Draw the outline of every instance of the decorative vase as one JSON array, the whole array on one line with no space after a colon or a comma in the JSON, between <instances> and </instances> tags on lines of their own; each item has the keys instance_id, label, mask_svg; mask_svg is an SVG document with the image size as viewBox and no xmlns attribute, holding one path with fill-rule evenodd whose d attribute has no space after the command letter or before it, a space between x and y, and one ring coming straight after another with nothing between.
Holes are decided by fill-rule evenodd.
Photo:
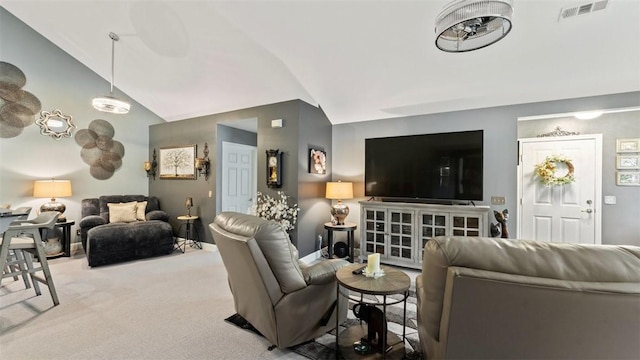
<instances>
[{"instance_id":1,"label":"decorative vase","mask_svg":"<svg viewBox=\"0 0 640 360\"><path fill-rule=\"evenodd\" d=\"M45 242L44 246L44 250L46 255L53 255L60 254L62 251L63 247L58 237L51 237L53 238L48 238Z\"/></svg>"}]
</instances>

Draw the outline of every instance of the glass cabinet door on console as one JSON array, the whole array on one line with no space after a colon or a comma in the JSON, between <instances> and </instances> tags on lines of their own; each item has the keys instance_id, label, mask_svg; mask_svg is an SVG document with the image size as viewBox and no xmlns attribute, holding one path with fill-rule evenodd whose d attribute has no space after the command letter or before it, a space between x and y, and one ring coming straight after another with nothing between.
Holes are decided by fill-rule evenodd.
<instances>
[{"instance_id":1,"label":"glass cabinet door on console","mask_svg":"<svg viewBox=\"0 0 640 360\"><path fill-rule=\"evenodd\" d=\"M414 215L414 211L408 211L389 209L389 226L388 241L389 247L388 258L395 259L401 261L409 261L413 262L414 253L413 250L414 226L413 221Z\"/></svg>"},{"instance_id":2,"label":"glass cabinet door on console","mask_svg":"<svg viewBox=\"0 0 640 360\"><path fill-rule=\"evenodd\" d=\"M387 263L402 265L412 265L415 261L415 251L414 240L415 236L414 225L415 210L394 209L390 208L384 209L362 207L364 234L363 232L364 244L362 258L365 260L368 254L377 253L381 253L381 259Z\"/></svg>"},{"instance_id":3,"label":"glass cabinet door on console","mask_svg":"<svg viewBox=\"0 0 640 360\"><path fill-rule=\"evenodd\" d=\"M449 214L445 213L437 213L422 211L419 215L419 226L420 230L418 248L420 249L417 260L421 265L424 252L424 247L429 239L436 236L443 236L448 233L449 223Z\"/></svg>"},{"instance_id":4,"label":"glass cabinet door on console","mask_svg":"<svg viewBox=\"0 0 640 360\"><path fill-rule=\"evenodd\" d=\"M481 224L482 222L480 217L476 214L468 214L460 213L453 216L452 223L452 229L451 234L454 236L464 236L477 237L481 236L484 232Z\"/></svg>"},{"instance_id":5,"label":"glass cabinet door on console","mask_svg":"<svg viewBox=\"0 0 640 360\"><path fill-rule=\"evenodd\" d=\"M387 226L386 221L386 210L376 209L364 209L364 226L361 227L364 229L364 237L365 243L363 255L374 253L380 253L382 257L385 253L385 239Z\"/></svg>"}]
</instances>

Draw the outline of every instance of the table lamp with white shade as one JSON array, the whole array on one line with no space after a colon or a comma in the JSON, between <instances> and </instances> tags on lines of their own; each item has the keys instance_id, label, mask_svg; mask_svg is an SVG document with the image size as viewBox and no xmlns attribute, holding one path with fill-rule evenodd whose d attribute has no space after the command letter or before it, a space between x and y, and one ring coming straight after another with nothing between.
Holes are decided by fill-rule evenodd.
<instances>
[{"instance_id":1,"label":"table lamp with white shade","mask_svg":"<svg viewBox=\"0 0 640 360\"><path fill-rule=\"evenodd\" d=\"M67 221L63 214L67 207L63 203L56 201L56 198L72 196L72 192L70 180L56 180L53 179L49 180L36 180L34 183L33 197L50 198L52 201L41 205L40 210L41 212L50 211L57 211L61 213L58 219L59 222Z\"/></svg>"},{"instance_id":2,"label":"table lamp with white shade","mask_svg":"<svg viewBox=\"0 0 640 360\"><path fill-rule=\"evenodd\" d=\"M344 221L348 214L349 214L349 210L348 206L342 203L342 199L353 199L353 187L352 182L345 182L340 181L336 182L328 182L326 185L326 193L325 198L339 201L336 204L332 206L331 213L333 217L336 221L337 225L344 225Z\"/></svg>"}]
</instances>

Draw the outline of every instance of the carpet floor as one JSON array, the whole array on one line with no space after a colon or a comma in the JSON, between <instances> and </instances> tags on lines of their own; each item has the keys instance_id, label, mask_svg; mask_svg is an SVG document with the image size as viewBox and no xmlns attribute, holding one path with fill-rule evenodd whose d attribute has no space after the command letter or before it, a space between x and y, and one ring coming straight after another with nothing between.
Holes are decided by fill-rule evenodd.
<instances>
[{"instance_id":1,"label":"carpet floor","mask_svg":"<svg viewBox=\"0 0 640 360\"><path fill-rule=\"evenodd\" d=\"M22 280L3 279L0 289L0 359L80 359L84 360L121 359L321 359L334 358L335 335L328 334L293 349L268 349L271 344L264 338L223 321L234 313L233 298L228 286L226 271L215 246L201 250L187 247L187 253L176 252L165 256L98 267L90 268L83 253L67 258L54 259L49 262L60 301L60 306L53 306L47 286L41 285L42 295L37 297L32 289L25 289ZM408 328L415 328L415 305L408 304ZM407 332L409 346L407 353L411 354L417 341L417 331ZM393 327L390 319L389 329L397 333L399 329ZM356 321L351 311L349 321Z\"/></svg>"},{"instance_id":2,"label":"carpet floor","mask_svg":"<svg viewBox=\"0 0 640 360\"><path fill-rule=\"evenodd\" d=\"M336 359L335 346L335 331L331 331L315 340L289 348L296 353L313 360ZM405 328L405 334L407 341L405 344L405 355L404 359L422 359L417 331L416 314L416 301L415 294L412 290L407 300L407 308ZM402 338L404 304L400 303L392 305L387 308L387 319L389 331L393 332ZM225 321L251 333L255 334L255 336L261 336L260 332L241 316L236 313L224 319ZM351 300L349 302L349 310L347 314L347 319L340 327L341 334L348 327L358 325L359 321L353 313L352 309L355 302ZM366 295L367 302L379 303L383 300L381 297ZM400 300L401 295L391 295L390 297Z\"/></svg>"}]
</instances>

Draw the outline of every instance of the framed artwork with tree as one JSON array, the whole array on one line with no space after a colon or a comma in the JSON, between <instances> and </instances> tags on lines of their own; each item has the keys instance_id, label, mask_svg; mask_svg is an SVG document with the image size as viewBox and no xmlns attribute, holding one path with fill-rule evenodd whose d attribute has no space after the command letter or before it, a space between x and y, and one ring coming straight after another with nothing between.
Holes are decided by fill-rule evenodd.
<instances>
[{"instance_id":1,"label":"framed artwork with tree","mask_svg":"<svg viewBox=\"0 0 640 360\"><path fill-rule=\"evenodd\" d=\"M189 146L169 147L160 148L159 157L159 175L160 179L195 179L196 177L195 163L196 151L196 145L187 145Z\"/></svg>"}]
</instances>

